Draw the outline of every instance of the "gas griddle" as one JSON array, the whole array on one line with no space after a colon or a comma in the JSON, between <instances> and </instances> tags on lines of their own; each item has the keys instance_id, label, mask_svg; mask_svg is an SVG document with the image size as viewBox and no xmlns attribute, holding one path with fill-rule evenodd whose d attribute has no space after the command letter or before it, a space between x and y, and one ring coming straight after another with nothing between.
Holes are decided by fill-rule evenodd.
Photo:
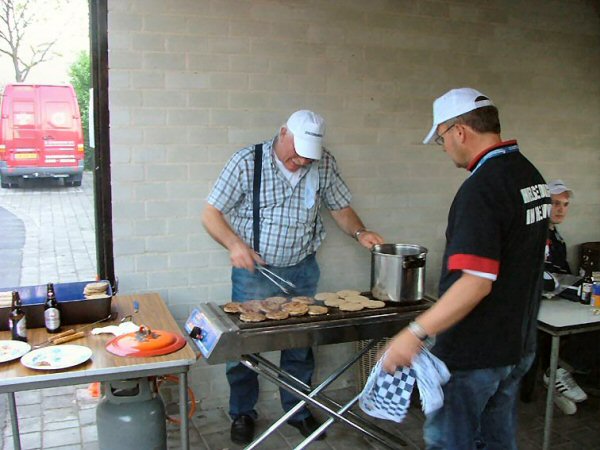
<instances>
[{"instance_id":1,"label":"gas griddle","mask_svg":"<svg viewBox=\"0 0 600 450\"><path fill-rule=\"evenodd\" d=\"M419 301L408 303L387 302L384 308L347 312L331 307L326 315L293 317L279 321L270 320L251 323L241 321L237 314L226 314L221 306L214 303L200 303L185 322L185 329L209 365L238 360L247 367L282 388L296 395L301 399L297 405L287 412L245 449L255 449L307 403L330 416L317 430L298 445L296 449L306 448L328 427L335 421L343 423L393 449L406 446L406 442L399 435L392 435L375 424L351 411L358 400L358 395L342 406L322 392L368 352L383 338L392 336L434 303L434 298L426 297ZM264 352L349 342L371 340L362 350L352 356L316 387L308 386L258 354Z\"/></svg>"}]
</instances>

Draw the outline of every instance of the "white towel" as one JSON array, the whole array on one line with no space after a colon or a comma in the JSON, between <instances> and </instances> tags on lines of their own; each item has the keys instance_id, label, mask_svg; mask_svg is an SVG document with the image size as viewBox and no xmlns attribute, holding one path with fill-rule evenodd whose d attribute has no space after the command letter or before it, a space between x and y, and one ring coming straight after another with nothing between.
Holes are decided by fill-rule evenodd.
<instances>
[{"instance_id":1,"label":"white towel","mask_svg":"<svg viewBox=\"0 0 600 450\"><path fill-rule=\"evenodd\" d=\"M359 397L359 406L366 413L373 417L394 421L399 423L403 421L410 405L410 398L416 381L419 390L423 412L427 415L443 406L443 395L442 386L447 383L450 378L450 374L444 363L432 354L428 349L424 349L414 358L412 366L397 369L393 376L382 369L383 357L379 360L372 370L365 386Z\"/></svg>"}]
</instances>

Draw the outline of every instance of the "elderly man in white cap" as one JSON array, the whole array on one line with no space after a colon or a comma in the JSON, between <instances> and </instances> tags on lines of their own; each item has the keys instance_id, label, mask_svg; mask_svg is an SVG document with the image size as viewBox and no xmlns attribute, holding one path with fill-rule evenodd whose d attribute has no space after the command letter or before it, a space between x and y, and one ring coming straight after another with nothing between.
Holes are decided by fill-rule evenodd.
<instances>
[{"instance_id":1,"label":"elderly man in white cap","mask_svg":"<svg viewBox=\"0 0 600 450\"><path fill-rule=\"evenodd\" d=\"M367 229L350 205L351 195L347 186L340 176L334 157L323 147L325 124L321 116L309 110L300 110L292 114L274 138L238 151L232 156L219 176L208 198L202 217L203 225L212 237L229 251L232 267L232 300L239 302L282 295L281 291L258 271L254 270L256 264L265 266L295 284L294 296L315 296L320 272L314 255L326 236L320 213L321 204L329 209L337 225L367 249L384 242L380 235ZM229 413L232 419L231 438L235 443L246 444L252 441L254 436L255 406L258 396L258 382L256 373L237 362L227 363L227 377L230 387ZM314 368L312 348L282 350L280 364L281 368L309 386ZM303 408L287 422L307 437L320 425L307 409ZM289 411L300 400L288 391L281 390L281 400L284 410Z\"/></svg>"},{"instance_id":2,"label":"elderly man in white cap","mask_svg":"<svg viewBox=\"0 0 600 450\"><path fill-rule=\"evenodd\" d=\"M543 177L520 151L516 141L501 140L498 111L488 96L472 88L452 89L435 101L433 107L433 126L423 143L437 142L458 166L471 172L456 194L449 213L438 301L392 340L385 355L384 366L388 372L410 363L429 336L437 336L431 352L446 364L452 376L444 388L444 405L426 418L424 436L427 449L516 449L516 432L515 403L520 379L530 366L534 356L537 314L541 295L541 280L551 198Z\"/></svg>"}]
</instances>

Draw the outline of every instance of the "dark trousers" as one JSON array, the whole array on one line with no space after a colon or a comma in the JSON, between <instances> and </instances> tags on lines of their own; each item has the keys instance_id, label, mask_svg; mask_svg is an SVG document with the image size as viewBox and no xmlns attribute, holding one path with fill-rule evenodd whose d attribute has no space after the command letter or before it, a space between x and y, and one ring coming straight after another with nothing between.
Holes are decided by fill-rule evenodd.
<instances>
[{"instance_id":1,"label":"dark trousers","mask_svg":"<svg viewBox=\"0 0 600 450\"><path fill-rule=\"evenodd\" d=\"M234 420L241 415L248 415L256 419L257 414L254 408L258 399L259 385L257 374L237 361L226 363L226 373L230 388L229 414ZM243 269L233 268L232 273L232 301L245 301L253 299L263 299L267 297L284 295L277 287L257 271L253 273ZM299 296L315 296L320 274L320 270L313 254L296 265L282 268L276 267L269 267L273 272L295 284L296 288L293 294ZM280 368L310 386L314 367L314 357L311 347L285 350L281 351ZM300 399L284 389L280 389L280 397L282 406L285 411L289 411ZM310 414L307 408L303 408L294 415L292 420L302 420Z\"/></svg>"}]
</instances>

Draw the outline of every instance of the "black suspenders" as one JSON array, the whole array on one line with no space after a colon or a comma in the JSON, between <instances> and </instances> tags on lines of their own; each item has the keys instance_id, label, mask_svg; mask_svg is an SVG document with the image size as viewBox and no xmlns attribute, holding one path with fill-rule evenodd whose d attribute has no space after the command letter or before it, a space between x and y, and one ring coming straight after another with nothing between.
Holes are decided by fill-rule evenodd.
<instances>
[{"instance_id":1,"label":"black suspenders","mask_svg":"<svg viewBox=\"0 0 600 450\"><path fill-rule=\"evenodd\" d=\"M262 162L263 144L257 144L254 148L255 152L254 161L253 188L253 247L255 252L259 254L260 234L260 216L259 212L260 202L260 192L262 169Z\"/></svg>"}]
</instances>

